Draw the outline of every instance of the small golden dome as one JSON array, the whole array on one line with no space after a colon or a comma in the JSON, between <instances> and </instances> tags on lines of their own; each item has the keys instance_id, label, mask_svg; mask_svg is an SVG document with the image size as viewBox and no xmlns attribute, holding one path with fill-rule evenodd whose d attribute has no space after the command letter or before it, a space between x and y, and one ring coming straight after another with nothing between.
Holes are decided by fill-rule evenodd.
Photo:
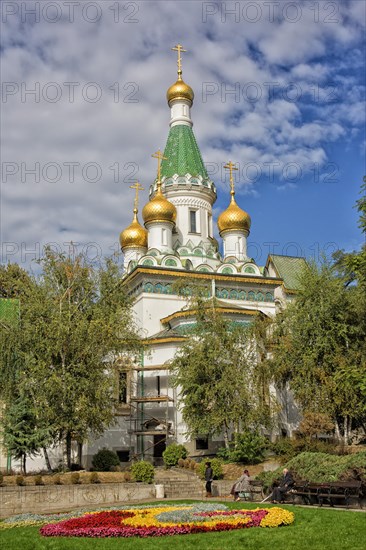
<instances>
[{"instance_id":1,"label":"small golden dome","mask_svg":"<svg viewBox=\"0 0 366 550\"><path fill-rule=\"evenodd\" d=\"M176 208L172 203L165 198L161 190L161 185L162 184L158 183L158 187L156 192L154 196L144 207L142 213L145 225L152 222L169 222L174 224L176 220L177 213Z\"/></svg>"},{"instance_id":2,"label":"small golden dome","mask_svg":"<svg viewBox=\"0 0 366 550\"><path fill-rule=\"evenodd\" d=\"M249 234L251 223L251 219L248 213L242 210L237 204L235 200L234 193L232 193L231 203L227 209L222 213L220 215L217 222L219 230L220 235L225 232L230 231L247 231Z\"/></svg>"},{"instance_id":3,"label":"small golden dome","mask_svg":"<svg viewBox=\"0 0 366 550\"><path fill-rule=\"evenodd\" d=\"M134 217L132 223L124 230L120 234L120 243L122 249L138 247L143 248L147 248L148 241L147 238L147 233L146 229L142 227L137 218L137 209L134 209Z\"/></svg>"},{"instance_id":4,"label":"small golden dome","mask_svg":"<svg viewBox=\"0 0 366 550\"><path fill-rule=\"evenodd\" d=\"M192 105L194 97L194 93L191 87L185 83L181 77L179 76L177 81L171 86L169 88L167 92L167 96L168 104L172 101L178 99L184 99L190 101L191 105Z\"/></svg>"}]
</instances>

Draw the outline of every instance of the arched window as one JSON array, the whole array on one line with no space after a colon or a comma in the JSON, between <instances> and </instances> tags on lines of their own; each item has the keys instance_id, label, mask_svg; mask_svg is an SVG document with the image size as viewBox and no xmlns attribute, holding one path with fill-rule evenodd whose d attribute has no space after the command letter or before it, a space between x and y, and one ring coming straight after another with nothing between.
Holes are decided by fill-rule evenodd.
<instances>
[{"instance_id":1,"label":"arched window","mask_svg":"<svg viewBox=\"0 0 366 550\"><path fill-rule=\"evenodd\" d=\"M171 258L170 258L166 260L165 265L168 266L177 266L177 264L176 260L175 260Z\"/></svg>"},{"instance_id":2,"label":"arched window","mask_svg":"<svg viewBox=\"0 0 366 550\"><path fill-rule=\"evenodd\" d=\"M153 266L154 264L153 260L149 259L145 259L142 263L142 265L149 266Z\"/></svg>"}]
</instances>

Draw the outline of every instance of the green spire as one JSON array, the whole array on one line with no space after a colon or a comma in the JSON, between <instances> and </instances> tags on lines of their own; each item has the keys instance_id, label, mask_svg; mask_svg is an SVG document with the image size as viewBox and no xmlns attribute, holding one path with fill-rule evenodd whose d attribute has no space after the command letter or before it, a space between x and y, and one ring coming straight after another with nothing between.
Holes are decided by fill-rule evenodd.
<instances>
[{"instance_id":1,"label":"green spire","mask_svg":"<svg viewBox=\"0 0 366 550\"><path fill-rule=\"evenodd\" d=\"M204 179L208 179L208 175L203 163L202 157L193 132L191 127L187 125L176 125L170 128L166 146L164 152L164 156L168 160L163 160L161 166L161 177L169 178L175 175L183 176L188 173L193 176L200 176Z\"/></svg>"}]
</instances>

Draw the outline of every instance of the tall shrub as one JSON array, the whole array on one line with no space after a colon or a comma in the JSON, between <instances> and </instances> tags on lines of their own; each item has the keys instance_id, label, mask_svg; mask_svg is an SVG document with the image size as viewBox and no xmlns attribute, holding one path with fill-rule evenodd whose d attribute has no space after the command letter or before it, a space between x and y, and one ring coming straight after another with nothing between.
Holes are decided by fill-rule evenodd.
<instances>
[{"instance_id":1,"label":"tall shrub","mask_svg":"<svg viewBox=\"0 0 366 550\"><path fill-rule=\"evenodd\" d=\"M111 467L120 465L120 461L117 454L113 451L104 448L99 451L94 455L92 460L92 464L95 470L100 471L110 471Z\"/></svg>"},{"instance_id":2,"label":"tall shrub","mask_svg":"<svg viewBox=\"0 0 366 550\"><path fill-rule=\"evenodd\" d=\"M134 480L138 482L152 483L154 478L154 468L152 464L146 461L140 461L132 465L131 469L131 473Z\"/></svg>"},{"instance_id":3,"label":"tall shrub","mask_svg":"<svg viewBox=\"0 0 366 550\"><path fill-rule=\"evenodd\" d=\"M163 453L163 458L165 466L168 468L175 466L178 464L179 459L185 459L187 456L187 449L183 445L179 444L172 444L167 447Z\"/></svg>"}]
</instances>

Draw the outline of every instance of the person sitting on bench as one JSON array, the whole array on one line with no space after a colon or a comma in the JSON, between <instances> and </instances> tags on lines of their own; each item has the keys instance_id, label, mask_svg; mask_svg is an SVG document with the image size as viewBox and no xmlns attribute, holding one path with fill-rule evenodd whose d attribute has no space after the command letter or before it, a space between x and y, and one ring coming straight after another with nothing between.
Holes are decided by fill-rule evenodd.
<instances>
[{"instance_id":1,"label":"person sitting on bench","mask_svg":"<svg viewBox=\"0 0 366 550\"><path fill-rule=\"evenodd\" d=\"M284 496L291 488L294 484L294 480L289 470L285 468L283 471L283 476L278 486L273 488L271 503L280 503L284 501Z\"/></svg>"},{"instance_id":2,"label":"person sitting on bench","mask_svg":"<svg viewBox=\"0 0 366 550\"><path fill-rule=\"evenodd\" d=\"M240 494L244 495L244 498L249 498L250 496L250 487L249 480L250 482L250 477L249 470L245 469L242 476L235 483L232 488L231 493L234 497L235 502L236 501L240 501Z\"/></svg>"}]
</instances>

